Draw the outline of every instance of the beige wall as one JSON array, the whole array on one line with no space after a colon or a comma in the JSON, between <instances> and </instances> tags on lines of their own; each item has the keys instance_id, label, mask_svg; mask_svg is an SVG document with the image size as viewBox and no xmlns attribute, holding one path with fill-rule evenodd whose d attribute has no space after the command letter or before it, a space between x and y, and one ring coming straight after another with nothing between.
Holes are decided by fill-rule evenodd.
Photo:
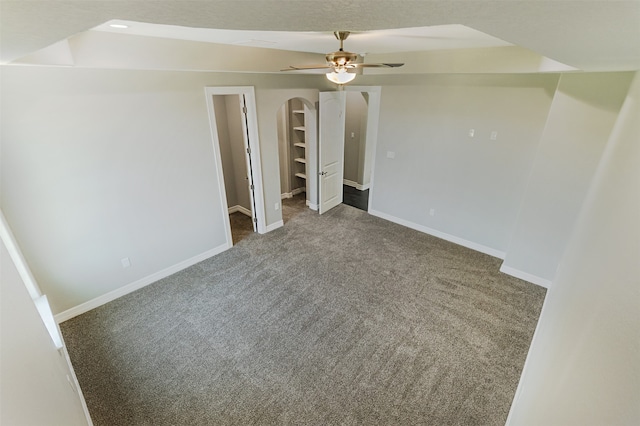
<instances>
[{"instance_id":1,"label":"beige wall","mask_svg":"<svg viewBox=\"0 0 640 426\"><path fill-rule=\"evenodd\" d=\"M54 313L59 313L220 247L226 240L213 149L204 92L204 86L256 86L265 190L267 225L281 220L281 212L274 207L281 200L277 151L276 112L284 100L300 95L317 99L317 89L310 89L322 76L242 75L186 72L98 70L88 68L1 67L2 77L2 110L1 207L44 293L48 295ZM130 258L131 267L123 268L120 260Z\"/></svg>"},{"instance_id":2,"label":"beige wall","mask_svg":"<svg viewBox=\"0 0 640 426\"><path fill-rule=\"evenodd\" d=\"M548 282L553 282L556 271L599 161L628 90L633 73L591 73L587 74L566 74L562 75L549 112L549 116L539 143L518 216L517 224L513 232L504 263L505 267L536 276Z\"/></svg>"},{"instance_id":3,"label":"beige wall","mask_svg":"<svg viewBox=\"0 0 640 426\"><path fill-rule=\"evenodd\" d=\"M365 157L366 134L367 104L364 98L360 92L347 92L345 115L345 138L344 161L344 179L363 185L363 177L363 172Z\"/></svg>"},{"instance_id":4,"label":"beige wall","mask_svg":"<svg viewBox=\"0 0 640 426\"><path fill-rule=\"evenodd\" d=\"M507 248L540 138L544 128L558 78L558 75L431 75L427 76L399 76L382 80L381 106L370 209L414 227L431 230L454 237L497 255L503 255ZM496 141L490 138L492 130L498 132ZM361 79L363 85L376 80ZM388 158L386 153L394 153L395 158ZM470 129L474 129L474 137L469 136Z\"/></svg>"},{"instance_id":5,"label":"beige wall","mask_svg":"<svg viewBox=\"0 0 640 426\"><path fill-rule=\"evenodd\" d=\"M608 140L560 264L556 278L548 293L511 411L507 425L547 425L551 426L578 425L640 425L640 364L640 261L640 143L640 78L637 74Z\"/></svg>"}]
</instances>

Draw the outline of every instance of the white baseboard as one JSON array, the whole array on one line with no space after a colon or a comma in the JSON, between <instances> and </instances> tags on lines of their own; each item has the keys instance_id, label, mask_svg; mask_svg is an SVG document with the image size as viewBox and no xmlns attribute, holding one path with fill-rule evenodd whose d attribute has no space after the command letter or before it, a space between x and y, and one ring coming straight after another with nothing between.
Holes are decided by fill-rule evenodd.
<instances>
[{"instance_id":1,"label":"white baseboard","mask_svg":"<svg viewBox=\"0 0 640 426\"><path fill-rule=\"evenodd\" d=\"M302 193L306 192L306 188L296 188L290 192L282 193L281 195L281 199L291 198L296 195Z\"/></svg>"},{"instance_id":2,"label":"white baseboard","mask_svg":"<svg viewBox=\"0 0 640 426\"><path fill-rule=\"evenodd\" d=\"M500 268L500 272L502 272L509 275L526 281L543 287L548 289L552 286L552 281L534 275L526 272L521 271L511 267L507 266L503 263Z\"/></svg>"},{"instance_id":3,"label":"white baseboard","mask_svg":"<svg viewBox=\"0 0 640 426\"><path fill-rule=\"evenodd\" d=\"M228 209L228 213L231 214L237 212L239 212L249 217L253 217L251 210L248 209L240 205L236 205L236 206L231 207Z\"/></svg>"},{"instance_id":4,"label":"white baseboard","mask_svg":"<svg viewBox=\"0 0 640 426\"><path fill-rule=\"evenodd\" d=\"M306 205L312 210L317 211L319 208L320 207L316 204L310 203L308 199L306 202Z\"/></svg>"},{"instance_id":5,"label":"white baseboard","mask_svg":"<svg viewBox=\"0 0 640 426\"><path fill-rule=\"evenodd\" d=\"M103 305L118 298L137 290L204 260L223 252L231 247L226 243L224 244L188 259L150 275L93 299L88 301L55 315L55 319L58 324Z\"/></svg>"},{"instance_id":6,"label":"white baseboard","mask_svg":"<svg viewBox=\"0 0 640 426\"><path fill-rule=\"evenodd\" d=\"M402 219L396 217L370 208L367 213L410 228L448 241L501 259L505 258L506 253L474 242L470 241L421 225Z\"/></svg>"},{"instance_id":7,"label":"white baseboard","mask_svg":"<svg viewBox=\"0 0 640 426\"><path fill-rule=\"evenodd\" d=\"M370 184L363 185L353 181L347 179L343 179L343 184L357 189L361 191L363 191L369 189L370 185Z\"/></svg>"},{"instance_id":8,"label":"white baseboard","mask_svg":"<svg viewBox=\"0 0 640 426\"><path fill-rule=\"evenodd\" d=\"M523 386L523 379L528 372L530 365L530 358L532 349L537 348L541 325L542 321L546 321L546 311L549 292L546 292L543 303L529 348L518 383L518 384L508 415L505 426L511 426L514 409L521 395Z\"/></svg>"},{"instance_id":9,"label":"white baseboard","mask_svg":"<svg viewBox=\"0 0 640 426\"><path fill-rule=\"evenodd\" d=\"M283 219L272 224L267 226L264 233L267 233L284 226L284 224Z\"/></svg>"}]
</instances>

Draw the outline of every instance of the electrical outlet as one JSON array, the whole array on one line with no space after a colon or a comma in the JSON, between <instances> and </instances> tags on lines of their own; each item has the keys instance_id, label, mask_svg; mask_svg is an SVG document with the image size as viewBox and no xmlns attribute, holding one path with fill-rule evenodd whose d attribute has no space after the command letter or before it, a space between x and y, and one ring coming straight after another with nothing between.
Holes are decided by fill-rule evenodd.
<instances>
[{"instance_id":1,"label":"electrical outlet","mask_svg":"<svg viewBox=\"0 0 640 426\"><path fill-rule=\"evenodd\" d=\"M435 209L433 208L432 207L429 211L429 215L431 216L435 216Z\"/></svg>"},{"instance_id":2,"label":"electrical outlet","mask_svg":"<svg viewBox=\"0 0 640 426\"><path fill-rule=\"evenodd\" d=\"M468 136L469 134L469 137L473 138L475 133L475 129L469 129Z\"/></svg>"},{"instance_id":3,"label":"electrical outlet","mask_svg":"<svg viewBox=\"0 0 640 426\"><path fill-rule=\"evenodd\" d=\"M130 259L128 257L124 257L126 258L121 259L121 263L123 268L129 268L131 265Z\"/></svg>"},{"instance_id":4,"label":"electrical outlet","mask_svg":"<svg viewBox=\"0 0 640 426\"><path fill-rule=\"evenodd\" d=\"M281 203L276 202L275 205L275 210L279 210L280 204Z\"/></svg>"},{"instance_id":5,"label":"electrical outlet","mask_svg":"<svg viewBox=\"0 0 640 426\"><path fill-rule=\"evenodd\" d=\"M391 151L387 151L386 157L390 159L394 159L395 157L395 152Z\"/></svg>"},{"instance_id":6,"label":"electrical outlet","mask_svg":"<svg viewBox=\"0 0 640 426\"><path fill-rule=\"evenodd\" d=\"M497 140L497 138L498 132L494 130L494 131L491 132L490 139L493 140Z\"/></svg>"}]
</instances>

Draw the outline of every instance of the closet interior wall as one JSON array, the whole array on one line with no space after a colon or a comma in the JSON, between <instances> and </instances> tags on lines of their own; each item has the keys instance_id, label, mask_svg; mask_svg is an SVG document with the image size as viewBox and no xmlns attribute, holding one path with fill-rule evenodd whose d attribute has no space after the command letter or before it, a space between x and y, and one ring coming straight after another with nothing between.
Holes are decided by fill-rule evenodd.
<instances>
[{"instance_id":1,"label":"closet interior wall","mask_svg":"<svg viewBox=\"0 0 640 426\"><path fill-rule=\"evenodd\" d=\"M252 211L247 177L248 175L245 153L241 111L239 97L235 95L220 95L214 97L214 107L220 145L221 156L228 206L230 211L240 211L251 216Z\"/></svg>"}]
</instances>

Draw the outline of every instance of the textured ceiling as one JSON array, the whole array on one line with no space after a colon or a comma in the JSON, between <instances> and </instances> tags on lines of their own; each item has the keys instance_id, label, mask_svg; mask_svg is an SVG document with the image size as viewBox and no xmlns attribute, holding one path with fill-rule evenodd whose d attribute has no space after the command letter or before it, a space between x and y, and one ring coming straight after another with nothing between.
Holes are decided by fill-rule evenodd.
<instances>
[{"instance_id":1,"label":"textured ceiling","mask_svg":"<svg viewBox=\"0 0 640 426\"><path fill-rule=\"evenodd\" d=\"M200 1L178 0L138 0L134 1L102 0L0 0L0 39L1 61L5 63L111 20L117 19L201 28L296 31L333 31L339 29L357 31L452 24L462 24L555 60L587 71L640 69L640 1L572 0L483 1L477 0L428 0L424 1L394 0L214 0Z\"/></svg>"},{"instance_id":2,"label":"textured ceiling","mask_svg":"<svg viewBox=\"0 0 640 426\"><path fill-rule=\"evenodd\" d=\"M92 30L113 33L167 38L244 46L326 54L339 49L339 42L334 35L329 32L260 31L208 29L114 20L97 27ZM361 54L380 53L411 52L433 50L457 49L510 46L511 44L473 29L458 24L426 27L381 30L350 33L344 44L344 49ZM113 28L112 24L129 26L125 29Z\"/></svg>"}]
</instances>

